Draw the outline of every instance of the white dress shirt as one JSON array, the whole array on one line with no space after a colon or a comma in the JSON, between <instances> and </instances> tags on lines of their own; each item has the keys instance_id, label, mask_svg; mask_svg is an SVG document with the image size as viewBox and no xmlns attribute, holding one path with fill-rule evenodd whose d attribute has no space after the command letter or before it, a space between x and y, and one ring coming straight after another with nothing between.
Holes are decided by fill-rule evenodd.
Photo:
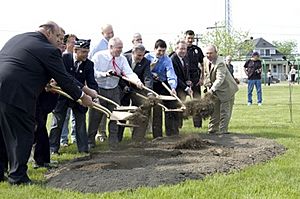
<instances>
[{"instance_id":1,"label":"white dress shirt","mask_svg":"<svg viewBox=\"0 0 300 199\"><path fill-rule=\"evenodd\" d=\"M115 57L115 61L118 67L114 67L112 61L113 58L108 49L103 51L100 51L95 54L91 59L94 63L95 78L100 88L108 89L112 89L118 86L119 81L119 77L112 76L106 77L107 73L109 70L113 70L115 72L119 75L123 74L131 80L137 83L141 82L137 75L135 74L129 65L127 60L125 56L121 55L119 57Z\"/></svg>"}]
</instances>

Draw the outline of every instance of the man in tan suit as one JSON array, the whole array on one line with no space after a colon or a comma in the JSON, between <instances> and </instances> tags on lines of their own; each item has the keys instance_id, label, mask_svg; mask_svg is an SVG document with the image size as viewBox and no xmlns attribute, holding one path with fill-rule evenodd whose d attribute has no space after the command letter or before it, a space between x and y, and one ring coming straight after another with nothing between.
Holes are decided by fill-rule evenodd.
<instances>
[{"instance_id":1,"label":"man in tan suit","mask_svg":"<svg viewBox=\"0 0 300 199\"><path fill-rule=\"evenodd\" d=\"M236 83L225 64L223 58L218 56L216 48L214 45L208 45L205 50L206 56L204 59L204 85L208 92L215 94L217 96L217 100L214 112L210 119L208 130L209 133L228 134L228 127L232 112L234 102L234 98L235 94L238 90L238 87Z\"/></svg>"}]
</instances>

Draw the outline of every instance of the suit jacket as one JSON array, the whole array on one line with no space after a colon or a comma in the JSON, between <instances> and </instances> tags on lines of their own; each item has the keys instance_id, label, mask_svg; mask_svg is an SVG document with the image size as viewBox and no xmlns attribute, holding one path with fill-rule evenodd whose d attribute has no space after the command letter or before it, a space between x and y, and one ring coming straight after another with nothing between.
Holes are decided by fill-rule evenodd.
<instances>
[{"instance_id":1,"label":"suit jacket","mask_svg":"<svg viewBox=\"0 0 300 199\"><path fill-rule=\"evenodd\" d=\"M209 64L210 62L205 56L204 61L204 76L205 74L204 86L208 87L214 91L221 102L225 102L233 98L235 94L238 90L238 87L236 83L225 64L222 57L218 57L216 60L211 63L211 70L209 70Z\"/></svg>"},{"instance_id":2,"label":"suit jacket","mask_svg":"<svg viewBox=\"0 0 300 199\"><path fill-rule=\"evenodd\" d=\"M177 77L177 86L176 90L179 91L184 91L188 86L185 82L190 80L189 69L188 62L186 58L183 59L184 65L182 65L182 64L179 57L176 53L173 53L171 56L171 58L173 65L174 70Z\"/></svg>"},{"instance_id":3,"label":"suit jacket","mask_svg":"<svg viewBox=\"0 0 300 199\"><path fill-rule=\"evenodd\" d=\"M97 91L98 91L98 85L94 77L94 63L88 59L87 59L80 64L77 69L74 65L73 53L67 53L63 55L63 62L68 73L75 77L78 82L82 84L86 84L88 87ZM56 104L55 111L59 111L62 107L66 105L74 108L78 108L81 112L86 112L87 108L72 100L70 100L63 96L59 96L57 106Z\"/></svg>"},{"instance_id":4,"label":"suit jacket","mask_svg":"<svg viewBox=\"0 0 300 199\"><path fill-rule=\"evenodd\" d=\"M55 107L57 103L58 95L59 94L48 92L47 93L44 89L39 96L37 100L36 107L37 111L39 109L40 112L44 114L47 114L52 112L52 111Z\"/></svg>"},{"instance_id":5,"label":"suit jacket","mask_svg":"<svg viewBox=\"0 0 300 199\"><path fill-rule=\"evenodd\" d=\"M144 84L147 87L151 89L153 88L153 81L152 74L150 70L150 61L144 57L141 61L142 62L137 63L134 69L133 70L134 74L135 72L139 78ZM126 53L128 54L124 54L131 68L132 68L132 64L133 62L132 57L132 53Z\"/></svg>"},{"instance_id":6,"label":"suit jacket","mask_svg":"<svg viewBox=\"0 0 300 199\"><path fill-rule=\"evenodd\" d=\"M63 64L61 52L60 50L52 45L42 33L38 32L30 32L17 35L10 39L4 46L0 52L0 100L3 102L21 109L26 112L33 115L35 114L35 109L36 101L39 95L52 76L66 92L76 100L81 97L82 92L75 83L76 81L72 76L67 73Z\"/></svg>"}]
</instances>

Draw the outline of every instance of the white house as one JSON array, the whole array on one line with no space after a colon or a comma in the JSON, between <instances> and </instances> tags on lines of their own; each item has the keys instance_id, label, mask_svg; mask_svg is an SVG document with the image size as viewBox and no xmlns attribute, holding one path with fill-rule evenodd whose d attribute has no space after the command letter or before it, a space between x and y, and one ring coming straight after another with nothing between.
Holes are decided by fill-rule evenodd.
<instances>
[{"instance_id":1,"label":"white house","mask_svg":"<svg viewBox=\"0 0 300 199\"><path fill-rule=\"evenodd\" d=\"M262 38L252 39L254 46L254 50L251 52L249 52L243 61L236 61L231 63L234 65L234 74L236 78L240 79L247 78L247 77L244 72L244 68L243 67L247 59L250 59L253 52L258 52L262 61L263 65L263 78L265 73L267 73L268 69L271 69L271 72L274 78L276 78L280 80L286 80L288 74L290 70L290 66L288 65L288 61L284 60L283 58L283 54L278 51L275 46L264 39Z\"/></svg>"}]
</instances>

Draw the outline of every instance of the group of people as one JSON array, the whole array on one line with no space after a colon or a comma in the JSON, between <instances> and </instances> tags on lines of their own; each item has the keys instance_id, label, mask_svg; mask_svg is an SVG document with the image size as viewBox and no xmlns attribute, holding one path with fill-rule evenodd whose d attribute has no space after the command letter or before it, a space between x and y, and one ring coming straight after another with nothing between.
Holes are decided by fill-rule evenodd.
<instances>
[{"instance_id":1,"label":"group of people","mask_svg":"<svg viewBox=\"0 0 300 199\"><path fill-rule=\"evenodd\" d=\"M231 117L235 94L238 90L237 84L222 57L218 56L217 48L213 45L206 46L204 55L200 47L193 44L195 33L191 30L186 31L183 39L177 42L175 51L169 55L166 54L167 45L165 41L160 39L156 41L152 52L147 51L142 43L142 38L141 34L135 34L132 41L133 45L132 49L123 54L123 43L120 38L114 36L112 25L106 25L102 27L103 38L92 46L90 40L79 39L74 35L66 35L63 29L53 21L41 25L37 31L21 34L13 37L6 43L0 52L0 181L8 180L9 184L27 184L31 182L27 174L27 163L34 143L34 160L38 166L47 166L50 162L50 153L59 154L61 135L68 122L68 109L72 110L77 148L79 152L88 153L91 148L95 147L97 131L106 135L106 121L103 113L93 109L89 109L88 125L86 125L86 115L88 107L92 107L94 103L98 103L111 111L116 107L112 104L98 96L101 95L121 105L126 106L130 104L140 106L142 102L138 97L138 93L147 97L153 95L150 89L161 95L175 95L184 101L186 97L190 96L197 99L201 97L201 86L209 93L215 95L217 99L214 112L210 119L208 132L214 134L227 134L229 122ZM183 123L182 113L174 112L165 112L165 131L167 136L178 135ZM118 125L116 120L108 120L108 142L111 149L116 148L123 137L124 128ZM163 111L161 106L155 104L152 113L152 126L153 138L162 137L163 133L162 123ZM132 139L139 141L144 139L148 124L147 122L133 128ZM58 84L72 99L49 92L48 84ZM195 115L193 119L194 128L202 128L202 117ZM51 111L53 115L49 137L46 127L47 116ZM165 106L172 109L179 105L175 101L163 101ZM68 42L73 46L68 49ZM126 78L130 79L130 83L125 81ZM76 103L79 98L82 104ZM163 86L168 85L168 89ZM147 114L151 115L150 110Z\"/></svg>"}]
</instances>

